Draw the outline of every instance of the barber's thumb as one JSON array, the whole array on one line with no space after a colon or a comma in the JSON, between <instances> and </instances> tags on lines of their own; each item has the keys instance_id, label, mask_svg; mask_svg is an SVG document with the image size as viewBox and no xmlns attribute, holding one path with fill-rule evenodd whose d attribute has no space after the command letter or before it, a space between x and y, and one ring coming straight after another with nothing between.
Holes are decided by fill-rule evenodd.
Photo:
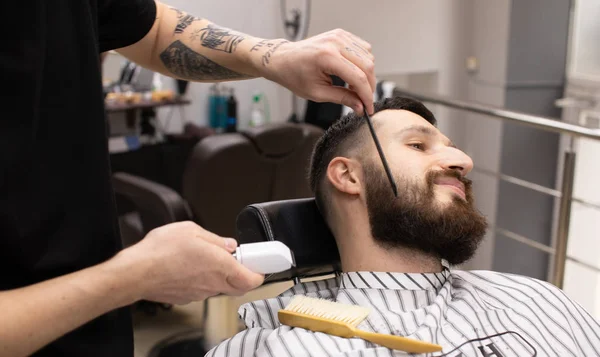
<instances>
[{"instance_id":1,"label":"barber's thumb","mask_svg":"<svg viewBox=\"0 0 600 357\"><path fill-rule=\"evenodd\" d=\"M323 102L330 102L340 104L351 108L358 113L362 113L363 109L363 105L360 99L357 94L353 91L347 88L339 86L332 86L324 90L318 97L318 101Z\"/></svg>"},{"instance_id":2,"label":"barber's thumb","mask_svg":"<svg viewBox=\"0 0 600 357\"><path fill-rule=\"evenodd\" d=\"M236 268L227 278L227 283L235 290L243 292L246 292L261 286L264 281L264 276L260 274L255 273L251 271L242 265L238 263Z\"/></svg>"},{"instance_id":3,"label":"barber's thumb","mask_svg":"<svg viewBox=\"0 0 600 357\"><path fill-rule=\"evenodd\" d=\"M237 242L235 239L231 238L223 238L223 242L224 248L228 251L232 253L236 251L237 246Z\"/></svg>"}]
</instances>

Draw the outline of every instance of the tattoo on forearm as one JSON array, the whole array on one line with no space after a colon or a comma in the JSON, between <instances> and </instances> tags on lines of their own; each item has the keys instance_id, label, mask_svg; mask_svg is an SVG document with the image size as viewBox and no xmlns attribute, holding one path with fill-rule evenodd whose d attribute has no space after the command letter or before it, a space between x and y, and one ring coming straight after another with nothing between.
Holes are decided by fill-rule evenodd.
<instances>
[{"instance_id":1,"label":"tattoo on forearm","mask_svg":"<svg viewBox=\"0 0 600 357\"><path fill-rule=\"evenodd\" d=\"M176 12L177 14L178 22L175 28L174 32L175 34L179 34L183 33L185 29L195 21L197 21L201 20L201 19L188 14L178 9L174 8L169 8L172 10Z\"/></svg>"},{"instance_id":2,"label":"tattoo on forearm","mask_svg":"<svg viewBox=\"0 0 600 357\"><path fill-rule=\"evenodd\" d=\"M200 20L190 15L185 15L185 16L181 18L176 26L174 33L179 34L183 33L185 29L195 21Z\"/></svg>"},{"instance_id":3,"label":"tattoo on forearm","mask_svg":"<svg viewBox=\"0 0 600 357\"><path fill-rule=\"evenodd\" d=\"M190 37L191 41L200 40L203 47L204 47L229 53L235 52L237 45L245 39L243 35L234 32L228 29L211 24L209 24L206 28L194 30Z\"/></svg>"},{"instance_id":4,"label":"tattoo on forearm","mask_svg":"<svg viewBox=\"0 0 600 357\"><path fill-rule=\"evenodd\" d=\"M237 79L251 78L250 76L233 71L225 67L194 51L178 40L174 42L165 50L160 54L160 58L165 66L170 72L179 77L190 80L214 80Z\"/></svg>"},{"instance_id":5,"label":"tattoo on forearm","mask_svg":"<svg viewBox=\"0 0 600 357\"><path fill-rule=\"evenodd\" d=\"M177 18L180 19L184 17L185 13L182 11L178 9L173 7L169 7L169 8L177 13Z\"/></svg>"},{"instance_id":6,"label":"tattoo on forearm","mask_svg":"<svg viewBox=\"0 0 600 357\"><path fill-rule=\"evenodd\" d=\"M252 47L250 51L257 51L261 48L266 46L268 49L264 55L262 57L262 62L263 66L267 66L270 62L270 59L272 55L276 52L278 48L284 44L289 43L289 41L285 40L283 40L277 43L270 42L266 42L265 40L258 42L255 46Z\"/></svg>"},{"instance_id":7,"label":"tattoo on forearm","mask_svg":"<svg viewBox=\"0 0 600 357\"><path fill-rule=\"evenodd\" d=\"M251 48L250 52L257 51L263 47L265 46L272 47L273 45L273 44L268 42L268 40L262 40L257 43Z\"/></svg>"}]
</instances>

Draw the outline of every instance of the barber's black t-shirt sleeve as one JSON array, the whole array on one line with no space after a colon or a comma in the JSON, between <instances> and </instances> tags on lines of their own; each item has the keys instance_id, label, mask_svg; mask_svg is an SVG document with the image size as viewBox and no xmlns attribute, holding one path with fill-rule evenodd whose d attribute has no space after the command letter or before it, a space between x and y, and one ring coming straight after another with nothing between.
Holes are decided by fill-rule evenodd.
<instances>
[{"instance_id":1,"label":"barber's black t-shirt sleeve","mask_svg":"<svg viewBox=\"0 0 600 357\"><path fill-rule=\"evenodd\" d=\"M154 0L97 0L98 12L98 23L99 47L101 52L124 47L135 43L142 39L151 29L156 19L156 5Z\"/></svg>"}]
</instances>

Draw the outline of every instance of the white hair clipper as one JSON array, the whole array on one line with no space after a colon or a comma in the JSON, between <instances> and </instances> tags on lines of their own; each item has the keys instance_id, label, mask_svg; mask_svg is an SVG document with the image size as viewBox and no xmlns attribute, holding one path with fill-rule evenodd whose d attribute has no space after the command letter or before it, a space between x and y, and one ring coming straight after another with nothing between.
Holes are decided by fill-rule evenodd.
<instances>
[{"instance_id":1,"label":"white hair clipper","mask_svg":"<svg viewBox=\"0 0 600 357\"><path fill-rule=\"evenodd\" d=\"M252 271L261 274L271 274L284 271L296 266L293 252L284 244L278 241L268 241L255 243L243 244L238 247L233 255L240 263Z\"/></svg>"}]
</instances>

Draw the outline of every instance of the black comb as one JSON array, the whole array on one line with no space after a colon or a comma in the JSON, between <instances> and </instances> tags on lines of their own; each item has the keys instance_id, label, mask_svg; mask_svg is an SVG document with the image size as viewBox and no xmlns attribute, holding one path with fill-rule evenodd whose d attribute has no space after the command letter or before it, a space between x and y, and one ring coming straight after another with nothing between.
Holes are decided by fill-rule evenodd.
<instances>
[{"instance_id":1,"label":"black comb","mask_svg":"<svg viewBox=\"0 0 600 357\"><path fill-rule=\"evenodd\" d=\"M398 197L397 187L384 154L381 147L380 143L376 134L370 117L367 112L365 105L363 103L364 113L365 117L378 152L390 183L395 197Z\"/></svg>"}]
</instances>

